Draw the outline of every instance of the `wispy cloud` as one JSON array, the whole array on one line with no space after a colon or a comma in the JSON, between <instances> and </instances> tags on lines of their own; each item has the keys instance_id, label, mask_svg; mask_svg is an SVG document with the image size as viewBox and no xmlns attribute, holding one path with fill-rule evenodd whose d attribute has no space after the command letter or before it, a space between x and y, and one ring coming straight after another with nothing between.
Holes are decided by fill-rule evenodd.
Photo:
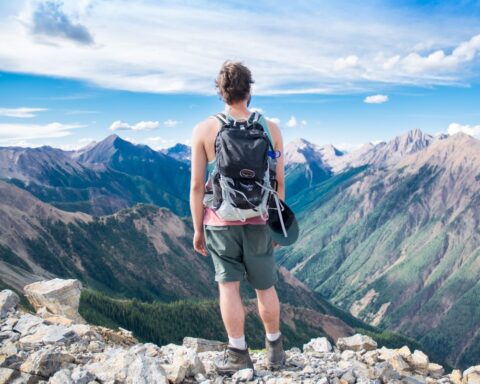
<instances>
[{"instance_id":1,"label":"wispy cloud","mask_svg":"<svg viewBox=\"0 0 480 384\"><path fill-rule=\"evenodd\" d=\"M0 116L19 118L31 118L35 117L37 112L42 112L48 110L45 108L35 108L21 107L19 108L0 108Z\"/></svg>"},{"instance_id":2,"label":"wispy cloud","mask_svg":"<svg viewBox=\"0 0 480 384\"><path fill-rule=\"evenodd\" d=\"M174 141L170 139L166 139L162 137L157 136L155 137L150 137L145 140L147 145L156 150L167 148L173 145Z\"/></svg>"},{"instance_id":3,"label":"wispy cloud","mask_svg":"<svg viewBox=\"0 0 480 384\"><path fill-rule=\"evenodd\" d=\"M460 16L444 17L442 30L438 29L439 20L433 15L426 19L419 16L415 28L411 28L412 10L376 2L350 3L347 12L335 2L261 3L263 12L258 12L255 6L238 8L234 2L218 2L215 6L203 1L185 3L166 0L161 2L109 0L84 1L88 6L73 6L74 2L41 2L37 0L26 0L25 7L18 19L0 17L0 32L4 40L12 43L0 45L0 70L32 73L86 80L103 87L133 91L169 93L187 92L214 94L213 79L223 61L228 58L243 60L252 70L256 83L253 90L257 94L296 94L319 93L329 94L380 89L386 84L430 85L468 83L478 68L478 53L480 49L480 36L472 23L464 23ZM79 44L43 44L36 36L74 41ZM250 21L246 24L237 22L240 17ZM236 45L227 45L228 41L237 41Z\"/></svg>"},{"instance_id":4,"label":"wispy cloud","mask_svg":"<svg viewBox=\"0 0 480 384\"><path fill-rule=\"evenodd\" d=\"M72 135L72 130L84 127L86 126L82 124L65 124L57 122L42 125L40 124L0 124L0 143L3 145L10 145L15 142L25 140L55 138Z\"/></svg>"},{"instance_id":5,"label":"wispy cloud","mask_svg":"<svg viewBox=\"0 0 480 384\"><path fill-rule=\"evenodd\" d=\"M386 102L389 101L389 97L386 95L380 94L376 94L378 95L373 95L365 97L364 102L364 103L371 104L381 104Z\"/></svg>"},{"instance_id":6,"label":"wispy cloud","mask_svg":"<svg viewBox=\"0 0 480 384\"><path fill-rule=\"evenodd\" d=\"M159 121L140 121L134 124L130 124L122 121L120 120L116 120L118 121L115 121L111 124L109 129L115 131L124 131L128 130L137 131L145 131L157 129L160 125Z\"/></svg>"},{"instance_id":7,"label":"wispy cloud","mask_svg":"<svg viewBox=\"0 0 480 384\"><path fill-rule=\"evenodd\" d=\"M93 44L94 41L92 36L88 29L83 25L79 23L74 23L65 13L61 8L61 3L50 1L43 3L38 3L32 14L30 28L31 34L70 40L82 44Z\"/></svg>"},{"instance_id":8,"label":"wispy cloud","mask_svg":"<svg viewBox=\"0 0 480 384\"><path fill-rule=\"evenodd\" d=\"M447 132L452 135L456 133L462 132L472 136L480 139L480 125L462 125L458 123L451 123L448 127Z\"/></svg>"},{"instance_id":9,"label":"wispy cloud","mask_svg":"<svg viewBox=\"0 0 480 384\"><path fill-rule=\"evenodd\" d=\"M168 128L172 128L178 125L180 123L176 120L169 119L165 121L164 120L163 125Z\"/></svg>"}]
</instances>

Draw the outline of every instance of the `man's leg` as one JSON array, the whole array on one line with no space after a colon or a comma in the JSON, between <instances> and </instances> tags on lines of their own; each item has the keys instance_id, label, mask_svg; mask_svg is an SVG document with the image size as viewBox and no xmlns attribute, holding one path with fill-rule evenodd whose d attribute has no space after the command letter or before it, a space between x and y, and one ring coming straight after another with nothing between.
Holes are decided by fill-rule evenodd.
<instances>
[{"instance_id":1,"label":"man's leg","mask_svg":"<svg viewBox=\"0 0 480 384\"><path fill-rule=\"evenodd\" d=\"M266 333L267 365L270 369L280 369L285 363L286 359L286 355L283 348L283 343L280 330L280 305L276 291L274 286L264 290L256 290L259 313L264 325Z\"/></svg>"},{"instance_id":2,"label":"man's leg","mask_svg":"<svg viewBox=\"0 0 480 384\"><path fill-rule=\"evenodd\" d=\"M257 300L259 313L264 325L267 334L275 334L279 333L280 319L280 305L276 290L274 286L264 290L256 290Z\"/></svg>"},{"instance_id":3,"label":"man's leg","mask_svg":"<svg viewBox=\"0 0 480 384\"><path fill-rule=\"evenodd\" d=\"M219 282L220 302L220 308L223 321L225 327L229 338L229 344L234 347L240 349L245 349L246 347L244 333L244 326L245 316L244 309L240 294L240 282Z\"/></svg>"}]
</instances>

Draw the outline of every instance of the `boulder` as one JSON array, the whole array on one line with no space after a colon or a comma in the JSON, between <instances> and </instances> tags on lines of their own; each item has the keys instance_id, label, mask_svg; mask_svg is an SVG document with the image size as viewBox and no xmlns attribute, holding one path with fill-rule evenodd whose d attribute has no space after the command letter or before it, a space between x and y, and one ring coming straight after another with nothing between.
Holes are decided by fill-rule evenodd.
<instances>
[{"instance_id":1,"label":"boulder","mask_svg":"<svg viewBox=\"0 0 480 384\"><path fill-rule=\"evenodd\" d=\"M5 384L10 383L13 378L14 378L16 371L12 370L14 369L4 368L0 368L0 384Z\"/></svg>"},{"instance_id":2,"label":"boulder","mask_svg":"<svg viewBox=\"0 0 480 384\"><path fill-rule=\"evenodd\" d=\"M254 375L253 369L249 368L245 369L243 369L238 371L232 376L232 380L234 380L234 382L238 382L238 381L242 382L246 382L252 380Z\"/></svg>"},{"instance_id":3,"label":"boulder","mask_svg":"<svg viewBox=\"0 0 480 384\"><path fill-rule=\"evenodd\" d=\"M81 367L77 366L71 371L67 369L63 369L55 373L50 379L48 383L51 384L87 384L95 381L95 376L91 373L86 371Z\"/></svg>"},{"instance_id":4,"label":"boulder","mask_svg":"<svg viewBox=\"0 0 480 384\"><path fill-rule=\"evenodd\" d=\"M429 363L428 366L428 371L429 375L435 378L440 378L444 373L444 369L441 365L434 363Z\"/></svg>"},{"instance_id":5,"label":"boulder","mask_svg":"<svg viewBox=\"0 0 480 384\"><path fill-rule=\"evenodd\" d=\"M341 351L345 350L349 350L358 351L363 350L367 351L377 349L377 344L371 337L364 335L360 334L356 334L349 337L339 338L337 341L337 346Z\"/></svg>"},{"instance_id":6,"label":"boulder","mask_svg":"<svg viewBox=\"0 0 480 384\"><path fill-rule=\"evenodd\" d=\"M316 338L311 340L306 344L303 345L303 351L306 353L327 353L332 351L332 346L328 339L324 337L319 337L321 338Z\"/></svg>"},{"instance_id":7,"label":"boulder","mask_svg":"<svg viewBox=\"0 0 480 384\"><path fill-rule=\"evenodd\" d=\"M449 380L454 384L462 384L462 374L460 370L456 369L453 369L449 376Z\"/></svg>"},{"instance_id":8,"label":"boulder","mask_svg":"<svg viewBox=\"0 0 480 384\"><path fill-rule=\"evenodd\" d=\"M168 384L168 382L165 371L162 367L159 359L148 356L140 352L136 353L122 348L109 348L104 352L96 355L95 360L85 365L84 369L94 375L100 382L113 384L119 382L129 384Z\"/></svg>"},{"instance_id":9,"label":"boulder","mask_svg":"<svg viewBox=\"0 0 480 384\"><path fill-rule=\"evenodd\" d=\"M409 374L410 370L410 366L409 365L400 354L396 354L391 358L388 361L394 369L402 375L405 375Z\"/></svg>"},{"instance_id":10,"label":"boulder","mask_svg":"<svg viewBox=\"0 0 480 384\"><path fill-rule=\"evenodd\" d=\"M57 278L52 280L36 282L28 285L24 287L24 291L27 298L37 312L43 317L49 317L53 315L64 317L75 322L83 323L85 322L78 312L81 290L82 286L78 280L72 279L66 280Z\"/></svg>"},{"instance_id":11,"label":"boulder","mask_svg":"<svg viewBox=\"0 0 480 384\"><path fill-rule=\"evenodd\" d=\"M408 346L404 346L396 350L396 353L400 355L405 361L409 361L408 360L412 354Z\"/></svg>"},{"instance_id":12,"label":"boulder","mask_svg":"<svg viewBox=\"0 0 480 384\"><path fill-rule=\"evenodd\" d=\"M20 370L25 373L40 376L46 378L51 376L61 369L66 367L76 359L70 354L56 351L56 350L52 348L50 349L43 349L30 354L26 361L20 366Z\"/></svg>"},{"instance_id":13,"label":"boulder","mask_svg":"<svg viewBox=\"0 0 480 384\"><path fill-rule=\"evenodd\" d=\"M212 340L208 340L200 338L184 337L183 342L183 346L193 349L196 353L211 351L222 351L226 348L226 343L220 341Z\"/></svg>"},{"instance_id":14,"label":"boulder","mask_svg":"<svg viewBox=\"0 0 480 384\"><path fill-rule=\"evenodd\" d=\"M378 354L377 350L373 350L371 351L367 351L363 356L363 361L369 365L373 366L378 360Z\"/></svg>"},{"instance_id":15,"label":"boulder","mask_svg":"<svg viewBox=\"0 0 480 384\"><path fill-rule=\"evenodd\" d=\"M42 324L41 326L37 328L35 332L29 335L22 337L19 341L20 344L24 346L30 346L38 344L55 344L59 343L68 344L78 340L79 337L71 328L60 325L50 325L50 326Z\"/></svg>"},{"instance_id":16,"label":"boulder","mask_svg":"<svg viewBox=\"0 0 480 384\"><path fill-rule=\"evenodd\" d=\"M44 323L44 320L40 317L27 313L22 315L13 328L13 330L24 336L34 332L38 327Z\"/></svg>"},{"instance_id":17,"label":"boulder","mask_svg":"<svg viewBox=\"0 0 480 384\"><path fill-rule=\"evenodd\" d=\"M480 365L476 365L478 366L473 366L467 369L463 372L463 383L466 384L480 384Z\"/></svg>"},{"instance_id":18,"label":"boulder","mask_svg":"<svg viewBox=\"0 0 480 384\"><path fill-rule=\"evenodd\" d=\"M428 370L429 360L428 356L421 351L417 350L415 350L408 360L409 364L410 364L411 368L420 373L426 373Z\"/></svg>"},{"instance_id":19,"label":"boulder","mask_svg":"<svg viewBox=\"0 0 480 384\"><path fill-rule=\"evenodd\" d=\"M387 361L395 355L396 355L396 351L395 350L384 347L381 348L377 350L378 354L378 359L383 361Z\"/></svg>"},{"instance_id":20,"label":"boulder","mask_svg":"<svg viewBox=\"0 0 480 384\"><path fill-rule=\"evenodd\" d=\"M14 292L10 290L7 289L0 292L0 318L2 318L6 317L9 312L13 311L18 304L19 302L19 296Z\"/></svg>"}]
</instances>

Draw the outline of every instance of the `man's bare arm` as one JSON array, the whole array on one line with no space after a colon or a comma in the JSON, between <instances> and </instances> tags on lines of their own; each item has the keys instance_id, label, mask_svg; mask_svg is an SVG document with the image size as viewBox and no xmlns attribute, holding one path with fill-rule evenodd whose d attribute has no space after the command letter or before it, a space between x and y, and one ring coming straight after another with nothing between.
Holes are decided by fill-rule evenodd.
<instances>
[{"instance_id":1,"label":"man's bare arm","mask_svg":"<svg viewBox=\"0 0 480 384\"><path fill-rule=\"evenodd\" d=\"M279 128L274 122L268 121L269 126L275 150L280 152L280 157L277 158L276 173L276 177L278 185L278 191L279 197L283 200L285 200L285 186L284 177L285 179L284 170L284 158L285 158L283 150L283 139Z\"/></svg>"},{"instance_id":2,"label":"man's bare arm","mask_svg":"<svg viewBox=\"0 0 480 384\"><path fill-rule=\"evenodd\" d=\"M205 128L203 124L199 124L194 128L192 138L191 176L190 199L190 206L195 234L194 234L193 245L196 251L206 256L206 250L203 232L203 222L204 208L203 203L206 168L207 160L203 140L204 134L202 133Z\"/></svg>"}]
</instances>

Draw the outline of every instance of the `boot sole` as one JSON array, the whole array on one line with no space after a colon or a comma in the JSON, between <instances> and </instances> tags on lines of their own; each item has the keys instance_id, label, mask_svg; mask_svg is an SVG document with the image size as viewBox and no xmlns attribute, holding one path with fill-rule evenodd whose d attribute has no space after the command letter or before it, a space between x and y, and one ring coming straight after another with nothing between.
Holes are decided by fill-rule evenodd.
<instances>
[{"instance_id":1,"label":"boot sole","mask_svg":"<svg viewBox=\"0 0 480 384\"><path fill-rule=\"evenodd\" d=\"M284 357L280 363L274 363L276 364L270 363L267 364L267 368L272 371L279 370L285 366L286 361L286 357Z\"/></svg>"},{"instance_id":2,"label":"boot sole","mask_svg":"<svg viewBox=\"0 0 480 384\"><path fill-rule=\"evenodd\" d=\"M253 374L255 375L255 371L253 367L244 367L246 368L234 369L219 369L215 368L215 372L220 375L226 375L230 376L234 374L240 370L245 369L251 369L253 370Z\"/></svg>"}]
</instances>

